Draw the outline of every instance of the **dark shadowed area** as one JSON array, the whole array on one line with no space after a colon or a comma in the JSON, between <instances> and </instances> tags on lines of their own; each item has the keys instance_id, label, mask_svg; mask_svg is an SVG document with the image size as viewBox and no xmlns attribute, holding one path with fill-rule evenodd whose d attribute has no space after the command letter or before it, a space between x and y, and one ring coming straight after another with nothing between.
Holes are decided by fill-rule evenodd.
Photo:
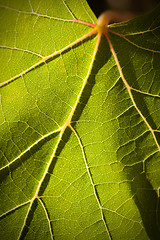
<instances>
[{"instance_id":1,"label":"dark shadowed area","mask_svg":"<svg viewBox=\"0 0 160 240\"><path fill-rule=\"evenodd\" d=\"M160 0L87 0L88 3L93 11L97 17L103 12L110 9L118 11L129 11L136 15L139 15L151 10L159 3L160 3Z\"/></svg>"}]
</instances>

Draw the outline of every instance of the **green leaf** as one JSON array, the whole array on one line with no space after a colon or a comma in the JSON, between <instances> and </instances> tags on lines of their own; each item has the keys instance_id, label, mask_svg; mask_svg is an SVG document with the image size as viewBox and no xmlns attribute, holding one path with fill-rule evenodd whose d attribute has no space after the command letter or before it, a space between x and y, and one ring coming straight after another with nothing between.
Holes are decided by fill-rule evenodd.
<instances>
[{"instance_id":1,"label":"green leaf","mask_svg":"<svg viewBox=\"0 0 160 240\"><path fill-rule=\"evenodd\" d=\"M1 186L0 239L27 239L84 240L129 239L144 240L151 239L158 240L160 235L160 209L159 205L160 183L160 63L160 4L153 12L127 22L105 26L96 26L97 21L85 0L48 0L44 1L32 0L0 0L0 82L0 153L1 163L0 176Z\"/></svg>"}]
</instances>

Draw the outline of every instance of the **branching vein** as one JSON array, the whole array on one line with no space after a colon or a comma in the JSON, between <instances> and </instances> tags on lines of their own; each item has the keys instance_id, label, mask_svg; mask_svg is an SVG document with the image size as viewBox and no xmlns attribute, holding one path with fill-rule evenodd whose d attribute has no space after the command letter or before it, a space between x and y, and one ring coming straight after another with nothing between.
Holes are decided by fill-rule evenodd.
<instances>
[{"instance_id":1,"label":"branching vein","mask_svg":"<svg viewBox=\"0 0 160 240\"><path fill-rule=\"evenodd\" d=\"M130 87L131 90L139 93L142 94L152 97L160 98L160 95L153 94L141 91L141 90L136 89L132 87Z\"/></svg>"},{"instance_id":2,"label":"branching vein","mask_svg":"<svg viewBox=\"0 0 160 240\"><path fill-rule=\"evenodd\" d=\"M128 84L124 76L116 54L111 42L109 38L107 32L105 35L109 44L110 48L111 51L113 55L117 66L121 77L127 89L131 100L133 104L133 105L141 117L151 133L156 144L159 151L160 151L160 146L157 140L154 130L153 130L148 122L141 112L137 106L132 94L131 89L131 88Z\"/></svg>"},{"instance_id":3,"label":"branching vein","mask_svg":"<svg viewBox=\"0 0 160 240\"><path fill-rule=\"evenodd\" d=\"M53 238L53 234L52 230L51 223L47 210L43 202L39 197L38 199L41 204L43 208L47 219L50 232L51 240L55 239Z\"/></svg>"},{"instance_id":4,"label":"branching vein","mask_svg":"<svg viewBox=\"0 0 160 240\"><path fill-rule=\"evenodd\" d=\"M21 229L17 240L20 240L22 236L25 226L27 226L27 223L26 225L28 217L30 212L31 212L31 209L34 201L35 201L34 197L30 202L30 204L26 215Z\"/></svg>"},{"instance_id":5,"label":"branching vein","mask_svg":"<svg viewBox=\"0 0 160 240\"><path fill-rule=\"evenodd\" d=\"M15 207L11 209L6 212L4 212L4 213L0 215L0 219L9 214L10 213L11 213L23 206L28 204L29 202L30 204L30 200L28 201L18 205Z\"/></svg>"},{"instance_id":6,"label":"branching vein","mask_svg":"<svg viewBox=\"0 0 160 240\"><path fill-rule=\"evenodd\" d=\"M0 171L1 171L6 168L9 167L19 159L25 154L28 152L35 146L48 137L52 135L61 131L61 128L58 129L47 134L43 136L35 142L24 151L13 160L6 165L1 168L0 167Z\"/></svg>"},{"instance_id":7,"label":"branching vein","mask_svg":"<svg viewBox=\"0 0 160 240\"><path fill-rule=\"evenodd\" d=\"M87 74L85 79L84 80L82 87L74 105L65 123L61 129L60 130L59 138L58 139L52 154L46 168L44 173L38 185L33 198L32 199L26 215L24 221L22 228L20 232L18 240L20 240L20 239L23 234L24 229L26 225L30 212L34 202L37 199L39 199L39 195L41 188L41 187L44 182L46 178L46 176L49 172L50 167L52 163L56 156L56 154L65 131L67 127L70 127L70 124L73 116L77 107L82 94L85 87L87 83L89 77L92 70L93 64L95 60L95 57L97 53L101 37L101 34L98 34L98 38L97 41L93 54L92 60ZM47 221L49 218L48 214L46 211ZM50 231L52 235L51 227L50 230ZM50 225L49 225L50 227L52 226Z\"/></svg>"},{"instance_id":8,"label":"branching vein","mask_svg":"<svg viewBox=\"0 0 160 240\"><path fill-rule=\"evenodd\" d=\"M0 5L0 8L8 9L9 10L24 14L31 15L39 17L46 18L59 21L68 22L74 23L75 22L85 25L92 27L93 27L97 26L93 23L89 23L84 21L77 20L74 16L75 15L71 14L73 18L74 19L65 19L56 17L50 16L43 14L37 13L33 11L31 12L23 11L9 7L8 6Z\"/></svg>"},{"instance_id":9,"label":"branching vein","mask_svg":"<svg viewBox=\"0 0 160 240\"><path fill-rule=\"evenodd\" d=\"M116 35L123 38L124 40L128 41L128 42L136 47L146 51L158 53L160 53L160 50L156 50L148 48L146 48L135 43L126 37L127 36L132 36L132 34L130 35L131 34L126 35L118 33L109 28L108 27L108 31L114 34L115 35ZM143 34L147 32L151 32L151 30L149 30L142 32L136 34ZM133 35L134 37L134 34Z\"/></svg>"},{"instance_id":10,"label":"branching vein","mask_svg":"<svg viewBox=\"0 0 160 240\"><path fill-rule=\"evenodd\" d=\"M76 18L68 6L64 0L62 0L63 4L64 4L68 11L71 15L73 18L73 19L77 19Z\"/></svg>"},{"instance_id":11,"label":"branching vein","mask_svg":"<svg viewBox=\"0 0 160 240\"><path fill-rule=\"evenodd\" d=\"M2 87L10 83L11 82L12 82L18 78L21 77L32 70L36 68L45 63L53 58L60 56L62 53L68 50L69 50L80 42L81 42L86 39L90 36L91 36L97 32L96 28L95 30L94 28L93 30L80 38L63 48L62 49L55 52L47 56L42 58L41 60L30 67L22 72L11 78L4 82L0 84L0 87Z\"/></svg>"},{"instance_id":12,"label":"branching vein","mask_svg":"<svg viewBox=\"0 0 160 240\"><path fill-rule=\"evenodd\" d=\"M152 52L156 53L160 53L160 50L157 50L146 48L137 44L125 37L122 37L131 44L138 48L143 49L143 50Z\"/></svg>"},{"instance_id":13,"label":"branching vein","mask_svg":"<svg viewBox=\"0 0 160 240\"><path fill-rule=\"evenodd\" d=\"M103 211L103 209L100 202L98 194L96 190L95 184L94 184L93 180L92 175L89 168L85 154L84 148L80 139L77 133L74 128L70 125L69 127L70 127L72 131L75 135L77 139L81 149L84 161L88 175L93 189L94 194L100 210L102 220L105 227L105 229L107 233L110 240L112 239L111 236L111 235L108 228L105 217Z\"/></svg>"},{"instance_id":14,"label":"branching vein","mask_svg":"<svg viewBox=\"0 0 160 240\"><path fill-rule=\"evenodd\" d=\"M43 56L39 54L29 50L25 49L23 49L15 47L5 46L1 46L0 44L0 48L14 50L20 51L32 54L33 55L35 55L41 58L43 58Z\"/></svg>"}]
</instances>

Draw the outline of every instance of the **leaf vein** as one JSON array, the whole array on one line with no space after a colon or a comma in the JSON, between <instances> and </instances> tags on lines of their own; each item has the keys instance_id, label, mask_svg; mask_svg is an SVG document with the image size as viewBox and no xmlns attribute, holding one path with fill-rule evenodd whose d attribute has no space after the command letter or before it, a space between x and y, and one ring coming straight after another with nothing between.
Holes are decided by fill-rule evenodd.
<instances>
[{"instance_id":1,"label":"leaf vein","mask_svg":"<svg viewBox=\"0 0 160 240\"><path fill-rule=\"evenodd\" d=\"M74 46L96 33L97 31L98 30L94 29L88 33L80 38L71 43L60 50L57 51L47 56L42 58L41 60L30 67L22 72L11 78L2 83L0 83L0 87L2 87L12 82L20 77L21 77L27 73L33 70L43 64L45 64L45 63L53 58L55 58L59 56L66 51L71 49Z\"/></svg>"},{"instance_id":2,"label":"leaf vein","mask_svg":"<svg viewBox=\"0 0 160 240\"><path fill-rule=\"evenodd\" d=\"M107 33L106 35L105 33L105 35L110 47L110 49L113 55L119 71L121 77L128 91L128 93L133 104L135 108L145 123L152 135L156 145L157 145L158 150L160 151L160 146L158 142L155 134L153 129L152 129L150 125L139 109L137 106L132 94L131 89L131 88L128 84L123 74L121 67L119 63L119 61L114 49L110 40Z\"/></svg>"},{"instance_id":3,"label":"leaf vein","mask_svg":"<svg viewBox=\"0 0 160 240\"><path fill-rule=\"evenodd\" d=\"M72 130L75 135L77 139L82 152L83 158L86 168L88 174L93 190L94 194L100 210L102 220L104 225L109 238L111 240L112 238L108 228L107 224L103 211L103 209L100 202L98 193L95 186L91 172L89 167L87 161L83 145L79 137L79 136L73 127L70 125L71 130Z\"/></svg>"},{"instance_id":4,"label":"leaf vein","mask_svg":"<svg viewBox=\"0 0 160 240\"><path fill-rule=\"evenodd\" d=\"M47 134L43 136L39 139L36 141L24 151L13 160L6 165L1 168L0 167L0 171L1 171L6 168L8 167L8 168L18 160L25 154L28 152L35 146L48 137L52 135L61 131L61 128L58 129Z\"/></svg>"}]
</instances>

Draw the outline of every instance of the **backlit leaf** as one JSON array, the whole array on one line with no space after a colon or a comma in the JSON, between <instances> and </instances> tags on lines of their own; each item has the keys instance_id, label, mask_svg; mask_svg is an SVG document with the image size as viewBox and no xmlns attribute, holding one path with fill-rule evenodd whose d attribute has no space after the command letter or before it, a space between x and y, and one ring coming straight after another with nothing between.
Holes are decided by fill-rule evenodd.
<instances>
[{"instance_id":1,"label":"backlit leaf","mask_svg":"<svg viewBox=\"0 0 160 240\"><path fill-rule=\"evenodd\" d=\"M130 239L143 240L160 238L160 209L159 205L160 183L160 5L151 13L123 23L115 24L108 26L97 26L97 20L87 4L85 0L22 0L0 0L0 104L0 177L1 185L0 190L1 196L0 221L0 239L28 239L83 240Z\"/></svg>"}]
</instances>

